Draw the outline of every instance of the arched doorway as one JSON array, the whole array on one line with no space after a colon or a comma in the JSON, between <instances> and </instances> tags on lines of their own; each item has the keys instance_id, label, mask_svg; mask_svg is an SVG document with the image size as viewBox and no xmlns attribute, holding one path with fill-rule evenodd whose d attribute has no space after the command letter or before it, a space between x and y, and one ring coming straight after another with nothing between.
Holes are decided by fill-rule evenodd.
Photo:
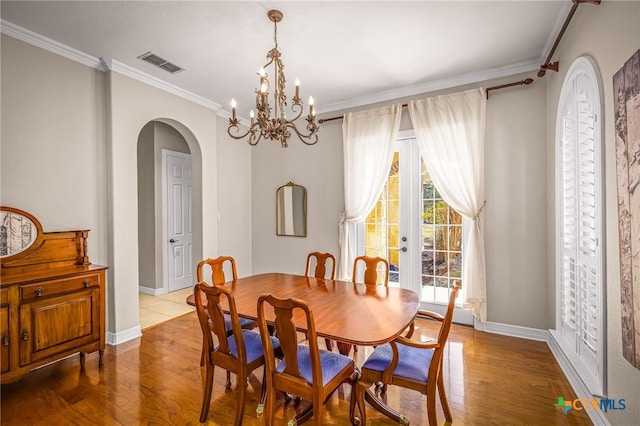
<instances>
[{"instance_id":1,"label":"arched doorway","mask_svg":"<svg viewBox=\"0 0 640 426\"><path fill-rule=\"evenodd\" d=\"M200 204L200 191L192 190L196 183L192 176L192 162L200 156L192 156L192 145L187 140L191 135L186 128L170 120L154 120L147 123L139 133L137 149L138 221L139 291L141 298L160 296L154 304L140 303L140 324L142 329L190 310L183 303L184 298L166 295L173 291L183 289L189 290L193 284L193 272L201 251L201 239L196 237L195 228L201 229L201 220L194 206ZM180 169L180 181L182 186L178 188L173 178ZM180 227L180 238L175 238L176 227ZM172 302L172 306L160 307L166 301ZM150 306L158 306L150 311Z\"/></svg>"}]
</instances>

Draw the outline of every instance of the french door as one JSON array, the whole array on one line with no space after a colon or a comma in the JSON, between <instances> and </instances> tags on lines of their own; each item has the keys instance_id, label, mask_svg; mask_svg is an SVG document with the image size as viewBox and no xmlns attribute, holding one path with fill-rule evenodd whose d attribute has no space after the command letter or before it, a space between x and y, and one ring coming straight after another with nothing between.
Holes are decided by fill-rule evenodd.
<instances>
[{"instance_id":1,"label":"french door","mask_svg":"<svg viewBox=\"0 0 640 426\"><path fill-rule=\"evenodd\" d=\"M420 157L415 136L412 132L402 132L396 143L394 157L385 187L376 205L365 221L359 236L359 252L371 256L380 256L386 258L390 265L389 285L413 290L420 295L421 308L441 313L445 312L450 290L455 281L462 279L462 264L464 232L463 218L444 202L434 186ZM457 308L453 318L457 323L473 324L473 318L470 312Z\"/></svg>"}]
</instances>

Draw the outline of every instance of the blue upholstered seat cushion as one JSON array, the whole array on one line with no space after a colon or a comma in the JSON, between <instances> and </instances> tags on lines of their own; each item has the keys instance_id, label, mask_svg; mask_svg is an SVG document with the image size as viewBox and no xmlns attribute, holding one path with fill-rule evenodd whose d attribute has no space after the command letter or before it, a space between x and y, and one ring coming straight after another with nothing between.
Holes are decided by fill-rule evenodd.
<instances>
[{"instance_id":1,"label":"blue upholstered seat cushion","mask_svg":"<svg viewBox=\"0 0 640 426\"><path fill-rule=\"evenodd\" d=\"M412 347L400 344L397 344L399 355L399 360L393 375L418 381L427 382L428 371L433 355L435 349L424 349ZM385 370L391 362L393 355L390 344L385 344L377 347L369 358L365 362L362 368L381 372Z\"/></svg>"},{"instance_id":2,"label":"blue upholstered seat cushion","mask_svg":"<svg viewBox=\"0 0 640 426\"><path fill-rule=\"evenodd\" d=\"M224 314L224 318L226 330L232 330L231 318L229 314ZM241 327L245 327L247 325L253 322L252 320L245 318L239 317L239 322Z\"/></svg>"},{"instance_id":3,"label":"blue upholstered seat cushion","mask_svg":"<svg viewBox=\"0 0 640 426\"><path fill-rule=\"evenodd\" d=\"M323 385L324 386L348 365L354 362L352 359L341 354L323 350L319 350L319 354L322 371ZM298 365L302 375L309 383L313 383L312 376L311 362L309 346L305 345L298 345ZM284 358L276 367L276 372L284 372L286 365Z\"/></svg>"},{"instance_id":4,"label":"blue upholstered seat cushion","mask_svg":"<svg viewBox=\"0 0 640 426\"><path fill-rule=\"evenodd\" d=\"M259 333L251 330L242 330L242 332L245 344L247 359L247 363L250 363L264 355L264 353L261 338ZM238 356L235 338L232 334L227 340L230 350L233 356L237 358ZM271 336L271 340L274 350L280 347L280 343L278 339Z\"/></svg>"}]
</instances>

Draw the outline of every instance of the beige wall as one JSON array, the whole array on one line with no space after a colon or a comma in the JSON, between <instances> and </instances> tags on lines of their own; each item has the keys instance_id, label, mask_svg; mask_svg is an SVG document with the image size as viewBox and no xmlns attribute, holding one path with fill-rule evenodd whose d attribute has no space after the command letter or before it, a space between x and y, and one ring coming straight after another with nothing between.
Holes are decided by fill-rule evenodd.
<instances>
[{"instance_id":1,"label":"beige wall","mask_svg":"<svg viewBox=\"0 0 640 426\"><path fill-rule=\"evenodd\" d=\"M187 143L192 156L193 190L193 223L194 235L193 244L194 260L201 258L204 251L215 252L217 248L217 192L212 190L203 191L203 182L210 188L217 188L217 176L215 168L202 166L217 162L216 141L216 117L214 111L115 72L108 72L110 88L109 93L109 131L107 157L108 171L110 236L109 241L112 291L109 296L114 300L114 322L109 324L109 329L116 337L121 333L126 334L139 327L138 312L138 268L137 185L131 184L137 180L137 161L136 157L138 136L143 127L150 121L160 121L170 125L180 133Z\"/></svg>"},{"instance_id":2,"label":"beige wall","mask_svg":"<svg viewBox=\"0 0 640 426\"><path fill-rule=\"evenodd\" d=\"M218 205L219 218L218 225L218 255L226 255L234 257L237 267L237 272L240 277L252 275L252 264L251 239L252 232L251 219L252 211L251 186L252 182L251 155L252 149L246 142L233 139L227 135L228 119L218 116L218 153L217 174L219 185L218 196L219 200ZM216 253L210 253L204 252L204 257L215 257Z\"/></svg>"},{"instance_id":3,"label":"beige wall","mask_svg":"<svg viewBox=\"0 0 640 426\"><path fill-rule=\"evenodd\" d=\"M488 321L542 329L552 327L552 316L547 311L547 287L544 276L547 268L545 230L546 225L545 104L545 85L544 80L525 88L508 89L492 93L487 105L486 148L485 152L486 184L485 232L487 257ZM307 252L318 250L339 254L338 237L338 214L344 210L342 120L334 120L321 125L318 144L307 147L294 139L286 150L268 140L253 148L253 256L255 273L277 270L303 274ZM303 185L308 189L308 238L275 236L275 190L289 181ZM462 87L416 96L416 99L443 93L462 91L473 86ZM513 77L486 82L485 87L517 80L525 76ZM413 128L405 108L400 128L404 130ZM393 102L404 103L411 98L403 98ZM359 109L374 108L377 104Z\"/></svg>"},{"instance_id":4,"label":"beige wall","mask_svg":"<svg viewBox=\"0 0 640 426\"><path fill-rule=\"evenodd\" d=\"M177 130L188 144L194 164L194 259L196 263L204 252L209 256L218 256L218 185L217 119L215 111L117 73L98 71L2 34L1 88L2 92L1 202L30 212L38 217L47 231L67 229L90 229L89 254L92 263L109 265L107 298L108 338L115 343L139 333L138 306L138 225L137 154L138 136L145 125L151 121L163 122ZM249 163L248 151L230 150L225 154L229 165L237 160ZM228 194L247 190L246 186L236 190L233 181L228 183ZM250 223L241 224L239 218L229 225L250 229ZM240 210L250 210L243 200L235 206ZM245 254L244 264L250 263L250 256ZM244 253L250 253L250 247L244 247Z\"/></svg>"},{"instance_id":5,"label":"beige wall","mask_svg":"<svg viewBox=\"0 0 640 426\"><path fill-rule=\"evenodd\" d=\"M97 264L107 264L106 199L105 78L103 73L9 37L2 34L1 39L1 172L0 201L2 205L16 207L31 213L40 220L45 231L89 229L88 249L90 261Z\"/></svg>"},{"instance_id":6,"label":"beige wall","mask_svg":"<svg viewBox=\"0 0 640 426\"><path fill-rule=\"evenodd\" d=\"M551 73L546 77L548 82L547 101L547 163L551 175L554 169L554 145L557 107L563 81L572 62L579 56L587 55L594 59L599 69L603 81L605 182L606 258L607 336L608 396L613 399L626 398L627 410L608 412L607 417L612 424L625 425L637 424L640 417L640 370L634 368L622 357L621 328L619 256L615 151L612 84L613 76L640 46L640 2L605 1L598 6L586 5L580 6L555 58L560 61L560 73ZM549 218L548 245L549 253L554 253L553 224L553 197L549 196ZM550 256L548 277L550 299L555 293L554 276L555 264ZM554 192L553 180L549 179L547 189L550 195ZM548 305L553 309L553 298Z\"/></svg>"},{"instance_id":7,"label":"beige wall","mask_svg":"<svg viewBox=\"0 0 640 426\"><path fill-rule=\"evenodd\" d=\"M155 288L156 279L155 230L155 221L154 162L145 159L154 158L155 123L151 122L144 126L138 137L137 155L138 217L139 284L141 287Z\"/></svg>"},{"instance_id":8,"label":"beige wall","mask_svg":"<svg viewBox=\"0 0 640 426\"><path fill-rule=\"evenodd\" d=\"M338 215L344 208L341 121L334 121L321 126L318 144L311 146L304 145L293 137L288 148L282 148L278 142L270 141L262 141L252 149L252 240L253 272L258 273L275 271L304 274L307 254L312 251L332 252L338 256ZM276 236L276 189L290 181L307 188L307 237Z\"/></svg>"}]
</instances>

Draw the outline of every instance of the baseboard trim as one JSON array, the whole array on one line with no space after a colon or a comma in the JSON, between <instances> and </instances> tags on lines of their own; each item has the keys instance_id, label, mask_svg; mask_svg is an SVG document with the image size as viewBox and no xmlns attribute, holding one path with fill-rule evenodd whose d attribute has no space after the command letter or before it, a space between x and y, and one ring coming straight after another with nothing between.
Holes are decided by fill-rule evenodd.
<instances>
[{"instance_id":1,"label":"baseboard trim","mask_svg":"<svg viewBox=\"0 0 640 426\"><path fill-rule=\"evenodd\" d=\"M107 344L114 346L142 336L140 324L127 330L122 331L117 333L107 332L106 341Z\"/></svg>"},{"instance_id":2,"label":"baseboard trim","mask_svg":"<svg viewBox=\"0 0 640 426\"><path fill-rule=\"evenodd\" d=\"M158 296L164 294L166 294L166 291L162 288L156 289L158 288L154 288L143 286L139 286L139 293L145 294L153 296Z\"/></svg>"},{"instance_id":3,"label":"baseboard trim","mask_svg":"<svg viewBox=\"0 0 640 426\"><path fill-rule=\"evenodd\" d=\"M474 328L477 330L486 332L531 340L542 341L547 342L549 339L549 331L538 329L493 322L489 322L481 323L474 319Z\"/></svg>"},{"instance_id":4,"label":"baseboard trim","mask_svg":"<svg viewBox=\"0 0 640 426\"><path fill-rule=\"evenodd\" d=\"M559 366L579 399L591 399L595 397L591 393L574 368L557 341L555 335L555 330L549 330L549 338L547 343ZM585 410L594 425L601 426L599 425L607 426L611 425L602 410Z\"/></svg>"}]
</instances>

